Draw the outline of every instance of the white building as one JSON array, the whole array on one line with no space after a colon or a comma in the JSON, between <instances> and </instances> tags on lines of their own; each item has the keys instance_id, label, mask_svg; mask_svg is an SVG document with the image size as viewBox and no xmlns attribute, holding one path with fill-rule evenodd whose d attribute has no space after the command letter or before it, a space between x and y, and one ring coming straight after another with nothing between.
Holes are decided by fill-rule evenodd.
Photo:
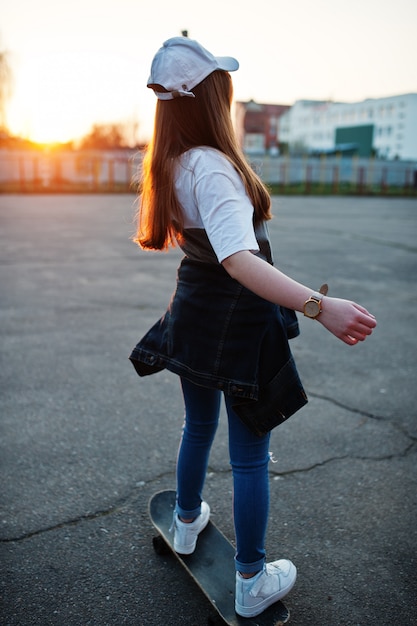
<instances>
[{"instance_id":1,"label":"white building","mask_svg":"<svg viewBox=\"0 0 417 626\"><path fill-rule=\"evenodd\" d=\"M368 156L375 155L380 158L408 160L417 160L417 93L406 94L376 99L367 99L360 102L348 103L302 100L298 101L279 118L279 144L288 144L291 152L317 153L338 152L356 153L360 156Z\"/></svg>"}]
</instances>

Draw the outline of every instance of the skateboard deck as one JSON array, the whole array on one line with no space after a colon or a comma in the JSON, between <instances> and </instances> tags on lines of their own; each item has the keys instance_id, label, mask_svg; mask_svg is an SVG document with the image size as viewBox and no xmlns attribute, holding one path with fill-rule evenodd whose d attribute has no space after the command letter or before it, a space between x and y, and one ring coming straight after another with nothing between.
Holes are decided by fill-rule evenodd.
<instances>
[{"instance_id":1,"label":"skateboard deck","mask_svg":"<svg viewBox=\"0 0 417 626\"><path fill-rule=\"evenodd\" d=\"M160 554L170 551L178 560L205 595L222 620L230 626L281 626L289 621L289 611L283 603L279 601L271 606L258 616L250 618L244 618L236 614L234 607L235 585L235 567L234 562L235 548L211 520L205 529L200 533L194 553L190 555L181 555L175 552L173 546L174 533L169 531L172 524L176 496L175 491L170 490L159 492L153 495L149 503L149 512L151 521L159 534L152 539L155 551Z\"/></svg>"}]
</instances>

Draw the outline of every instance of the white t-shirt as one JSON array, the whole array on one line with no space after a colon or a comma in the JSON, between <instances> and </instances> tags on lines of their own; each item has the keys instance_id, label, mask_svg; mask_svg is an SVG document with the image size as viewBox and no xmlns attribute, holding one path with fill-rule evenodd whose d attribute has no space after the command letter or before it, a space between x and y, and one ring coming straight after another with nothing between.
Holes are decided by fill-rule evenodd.
<instances>
[{"instance_id":1,"label":"white t-shirt","mask_svg":"<svg viewBox=\"0 0 417 626\"><path fill-rule=\"evenodd\" d=\"M178 200L184 212L184 229L204 229L220 264L228 256L243 250L259 251L252 220L254 208L247 194L242 180L228 159L218 150L208 147L198 147L189 150L180 156L175 175L175 187Z\"/></svg>"}]
</instances>

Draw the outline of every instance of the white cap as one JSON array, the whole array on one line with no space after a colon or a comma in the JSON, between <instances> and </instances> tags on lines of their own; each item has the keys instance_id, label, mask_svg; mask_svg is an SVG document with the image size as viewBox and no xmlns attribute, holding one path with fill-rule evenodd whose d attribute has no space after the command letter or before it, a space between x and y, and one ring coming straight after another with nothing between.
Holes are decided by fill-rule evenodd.
<instances>
[{"instance_id":1,"label":"white cap","mask_svg":"<svg viewBox=\"0 0 417 626\"><path fill-rule=\"evenodd\" d=\"M231 57L216 57L196 41L185 37L176 37L166 40L154 57L151 68L151 73L146 85L153 89L159 99L168 100L182 96L195 97L191 90L215 70L234 71L238 69L239 65L238 61ZM159 85L165 88L168 92L159 92L155 90L154 85Z\"/></svg>"}]
</instances>

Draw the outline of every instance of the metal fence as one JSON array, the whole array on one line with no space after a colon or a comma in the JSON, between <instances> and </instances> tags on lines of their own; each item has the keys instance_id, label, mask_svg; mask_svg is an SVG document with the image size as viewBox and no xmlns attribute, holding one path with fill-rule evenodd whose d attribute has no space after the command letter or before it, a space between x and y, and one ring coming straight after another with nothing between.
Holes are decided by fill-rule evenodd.
<instances>
[{"instance_id":1,"label":"metal fence","mask_svg":"<svg viewBox=\"0 0 417 626\"><path fill-rule=\"evenodd\" d=\"M138 177L142 154L137 151L81 151L55 152L0 150L0 191L7 192L127 192L136 191Z\"/></svg>"},{"instance_id":2,"label":"metal fence","mask_svg":"<svg viewBox=\"0 0 417 626\"><path fill-rule=\"evenodd\" d=\"M34 193L39 192L136 192L142 156L139 151L79 151L57 152L23 151L0 149L0 192ZM263 157L249 157L252 165L264 182L272 186L273 190L280 193L393 193L411 195L417 195L417 162L391 161L353 157Z\"/></svg>"},{"instance_id":3,"label":"metal fence","mask_svg":"<svg viewBox=\"0 0 417 626\"><path fill-rule=\"evenodd\" d=\"M385 193L389 191L399 193L413 193L417 191L417 162L391 161L353 157L282 157L280 158L252 158L251 163L264 182L284 191L297 190L307 193L321 190L336 193L350 192L355 193Z\"/></svg>"}]
</instances>

